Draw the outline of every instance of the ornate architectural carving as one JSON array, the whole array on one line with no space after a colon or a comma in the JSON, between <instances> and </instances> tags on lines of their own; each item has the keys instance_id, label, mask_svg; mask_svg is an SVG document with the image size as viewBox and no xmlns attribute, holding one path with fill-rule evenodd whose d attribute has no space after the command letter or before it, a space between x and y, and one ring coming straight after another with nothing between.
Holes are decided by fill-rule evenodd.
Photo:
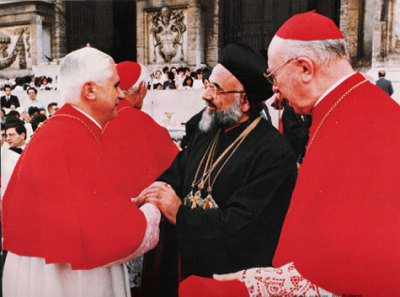
<instances>
[{"instance_id":1,"label":"ornate architectural carving","mask_svg":"<svg viewBox=\"0 0 400 297\"><path fill-rule=\"evenodd\" d=\"M164 7L160 10L151 14L150 34L153 41L153 55L152 62L157 62L157 54L161 56L163 60L167 63L171 62L172 59L177 56L177 53L180 53L179 61L184 61L184 55L183 36L186 31L185 18L183 10L172 10L168 7Z\"/></svg>"},{"instance_id":2,"label":"ornate architectural carving","mask_svg":"<svg viewBox=\"0 0 400 297\"><path fill-rule=\"evenodd\" d=\"M10 67L14 63L18 56L18 65L19 69L27 69L26 52L28 52L28 57L30 57L30 45L29 40L30 36L28 27L18 27L10 30L11 36L7 35L6 33L0 32L0 70ZM12 45L12 37L17 37L16 42ZM26 50L25 44L28 46ZM23 40L25 35L25 41ZM9 48L13 46L13 49Z\"/></svg>"}]
</instances>

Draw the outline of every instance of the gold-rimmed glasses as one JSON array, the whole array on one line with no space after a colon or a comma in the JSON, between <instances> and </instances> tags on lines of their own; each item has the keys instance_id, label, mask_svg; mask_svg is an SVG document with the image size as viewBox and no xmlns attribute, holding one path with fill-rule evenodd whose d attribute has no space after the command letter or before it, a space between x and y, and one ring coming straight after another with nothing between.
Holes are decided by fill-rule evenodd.
<instances>
[{"instance_id":1,"label":"gold-rimmed glasses","mask_svg":"<svg viewBox=\"0 0 400 297\"><path fill-rule=\"evenodd\" d=\"M245 93L245 91L233 90L222 90L216 87L214 84L210 83L207 86L206 91L210 92L210 95L214 98L218 95L224 94L237 93Z\"/></svg>"},{"instance_id":2,"label":"gold-rimmed glasses","mask_svg":"<svg viewBox=\"0 0 400 297\"><path fill-rule=\"evenodd\" d=\"M294 57L289 59L288 60L277 67L274 70L270 71L267 70L265 74L264 72L264 76L268 81L270 83L273 85L275 85L275 79L274 74L276 74L276 72L289 63L293 61L298 59L298 57Z\"/></svg>"}]
</instances>

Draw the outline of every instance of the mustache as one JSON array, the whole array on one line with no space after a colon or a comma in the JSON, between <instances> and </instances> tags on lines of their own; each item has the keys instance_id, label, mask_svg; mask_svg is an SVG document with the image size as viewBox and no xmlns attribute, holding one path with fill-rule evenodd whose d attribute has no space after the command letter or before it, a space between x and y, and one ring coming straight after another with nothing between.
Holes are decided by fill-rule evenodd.
<instances>
[{"instance_id":1,"label":"mustache","mask_svg":"<svg viewBox=\"0 0 400 297\"><path fill-rule=\"evenodd\" d=\"M216 108L217 108L215 104L209 101L206 101L206 104L211 107Z\"/></svg>"}]
</instances>

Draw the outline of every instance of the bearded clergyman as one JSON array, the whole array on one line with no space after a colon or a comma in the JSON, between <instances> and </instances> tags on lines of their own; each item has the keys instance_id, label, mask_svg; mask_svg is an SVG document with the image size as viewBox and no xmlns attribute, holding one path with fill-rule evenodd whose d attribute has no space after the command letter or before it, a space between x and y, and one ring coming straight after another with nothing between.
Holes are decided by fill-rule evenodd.
<instances>
[{"instance_id":1,"label":"bearded clergyman","mask_svg":"<svg viewBox=\"0 0 400 297\"><path fill-rule=\"evenodd\" d=\"M176 236L183 276L195 275L211 277L215 273L228 273L252 267L272 265L272 261L297 176L296 160L289 145L281 134L266 120L260 116L261 102L272 96L272 90L263 74L267 67L265 58L261 54L246 46L239 44L229 44L221 53L219 63L215 66L209 79L210 82L202 98L207 106L203 112L199 125L199 130L190 140L187 147L179 153L170 167L149 187L142 192L136 200L139 205L145 201L155 204L162 212L170 223L176 226Z\"/></svg>"}]
</instances>

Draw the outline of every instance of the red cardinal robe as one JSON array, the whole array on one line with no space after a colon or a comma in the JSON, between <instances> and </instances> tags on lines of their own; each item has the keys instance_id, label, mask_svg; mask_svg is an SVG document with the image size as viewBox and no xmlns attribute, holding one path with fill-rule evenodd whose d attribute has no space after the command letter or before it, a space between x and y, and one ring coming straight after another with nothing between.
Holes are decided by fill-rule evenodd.
<instances>
[{"instance_id":1,"label":"red cardinal robe","mask_svg":"<svg viewBox=\"0 0 400 297\"><path fill-rule=\"evenodd\" d=\"M144 189L152 183L163 171L169 167L179 150L170 137L167 130L159 125L149 116L145 113L132 107L127 100L122 100L118 107L118 117L107 124L103 130L104 147L107 154L110 157L112 166L110 173L115 179L119 189L126 197L136 197Z\"/></svg>"},{"instance_id":2,"label":"red cardinal robe","mask_svg":"<svg viewBox=\"0 0 400 297\"><path fill-rule=\"evenodd\" d=\"M298 179L281 233L280 239L273 262L274 267L279 267L292 261L302 276L318 286L337 295L375 296L399 296L400 268L400 185L398 172L400 167L400 106L384 92L369 82L363 82L365 78L361 74L357 73L348 78L325 97L312 111L311 139L328 111L333 109L320 128L308 150L299 171ZM218 282L208 278L206 285L203 278L192 276L180 284L180 297L213 296L230 296L220 294L239 285L239 281L229 282ZM363 83L347 94L335 108L331 108L345 93L358 83ZM200 290L196 289L199 284L208 289ZM233 296L249 296L242 292Z\"/></svg>"},{"instance_id":3,"label":"red cardinal robe","mask_svg":"<svg viewBox=\"0 0 400 297\"><path fill-rule=\"evenodd\" d=\"M104 164L101 130L94 122L70 105L66 104L34 134L29 144L22 154L12 176L3 200L3 220L4 248L18 255L45 258L46 263L70 263L73 269L91 269L128 256L139 247L146 229L146 221L142 212L125 197L117 193L116 188L107 177Z\"/></svg>"}]
</instances>

